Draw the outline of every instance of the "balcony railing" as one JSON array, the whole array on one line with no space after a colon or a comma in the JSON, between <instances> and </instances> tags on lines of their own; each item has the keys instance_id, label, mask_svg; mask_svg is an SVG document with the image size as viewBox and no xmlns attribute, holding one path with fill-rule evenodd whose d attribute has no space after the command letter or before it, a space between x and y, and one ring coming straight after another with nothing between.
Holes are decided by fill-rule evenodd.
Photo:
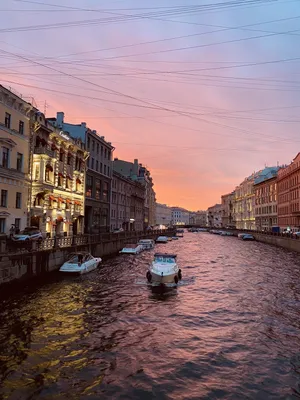
<instances>
[{"instance_id":1,"label":"balcony railing","mask_svg":"<svg viewBox=\"0 0 300 400\"><path fill-rule=\"evenodd\" d=\"M35 147L34 149L34 153L37 154L41 154L39 155L43 154L47 155L52 158L55 158L55 152L47 147Z\"/></svg>"},{"instance_id":2,"label":"balcony railing","mask_svg":"<svg viewBox=\"0 0 300 400\"><path fill-rule=\"evenodd\" d=\"M119 233L109 233L89 234L85 234L73 236L50 238L44 239L40 244L36 241L27 241L17 242L7 239L0 241L0 254L11 253L19 253L37 251L46 251L46 250L72 247L77 246L81 246L106 242L123 239L130 240L136 240L150 236L155 237L165 233L173 234L175 229L169 229L167 230L133 231L126 231Z\"/></svg>"}]
</instances>

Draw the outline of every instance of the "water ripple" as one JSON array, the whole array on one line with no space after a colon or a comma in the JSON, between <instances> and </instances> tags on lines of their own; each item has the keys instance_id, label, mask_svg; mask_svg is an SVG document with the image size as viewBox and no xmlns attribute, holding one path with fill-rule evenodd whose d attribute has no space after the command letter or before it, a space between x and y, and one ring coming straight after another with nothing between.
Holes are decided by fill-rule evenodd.
<instances>
[{"instance_id":1,"label":"water ripple","mask_svg":"<svg viewBox=\"0 0 300 400\"><path fill-rule=\"evenodd\" d=\"M104 263L100 269L86 276L62 278L59 274L51 276L48 283L29 288L2 300L0 315L0 399L111 399L260 399L300 399L300 262L296 254L259 243L243 242L231 237L221 237L204 233L190 234L177 241L160 246L160 250L175 252L183 272L183 279L177 288L170 287L165 293L150 287L145 278L146 269L153 256L153 251L134 256L121 256Z\"/></svg>"}]
</instances>

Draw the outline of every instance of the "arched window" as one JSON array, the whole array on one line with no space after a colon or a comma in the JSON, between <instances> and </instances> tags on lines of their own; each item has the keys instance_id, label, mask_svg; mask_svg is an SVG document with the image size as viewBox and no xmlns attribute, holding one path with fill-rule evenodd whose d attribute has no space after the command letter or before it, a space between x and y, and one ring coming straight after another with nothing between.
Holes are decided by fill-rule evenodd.
<instances>
[{"instance_id":1,"label":"arched window","mask_svg":"<svg viewBox=\"0 0 300 400\"><path fill-rule=\"evenodd\" d=\"M45 168L45 181L48 182L52 182L53 180L53 168L51 164L47 164Z\"/></svg>"}]
</instances>

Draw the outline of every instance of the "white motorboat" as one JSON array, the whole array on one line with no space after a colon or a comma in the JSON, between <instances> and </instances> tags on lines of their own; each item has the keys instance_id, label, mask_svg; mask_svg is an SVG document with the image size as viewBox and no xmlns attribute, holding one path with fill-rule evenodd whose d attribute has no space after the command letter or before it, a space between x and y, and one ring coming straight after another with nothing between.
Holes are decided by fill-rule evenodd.
<instances>
[{"instance_id":1,"label":"white motorboat","mask_svg":"<svg viewBox=\"0 0 300 400\"><path fill-rule=\"evenodd\" d=\"M142 245L140 244L126 244L125 247L118 253L125 254L137 254L141 253L144 249Z\"/></svg>"},{"instance_id":2,"label":"white motorboat","mask_svg":"<svg viewBox=\"0 0 300 400\"><path fill-rule=\"evenodd\" d=\"M255 239L255 237L251 234L244 234L242 238L243 241L254 241Z\"/></svg>"},{"instance_id":3,"label":"white motorboat","mask_svg":"<svg viewBox=\"0 0 300 400\"><path fill-rule=\"evenodd\" d=\"M142 248L145 250L153 249L155 245L155 244L154 240L150 239L143 239L139 240L138 244L144 247Z\"/></svg>"},{"instance_id":4,"label":"white motorboat","mask_svg":"<svg viewBox=\"0 0 300 400\"><path fill-rule=\"evenodd\" d=\"M166 236L160 236L156 239L156 243L167 243L168 241L168 237Z\"/></svg>"},{"instance_id":5,"label":"white motorboat","mask_svg":"<svg viewBox=\"0 0 300 400\"><path fill-rule=\"evenodd\" d=\"M177 284L182 277L181 269L179 268L176 261L177 255L173 254L156 253L154 256L154 260L150 266L147 272L146 276L149 283L165 284L166 283L173 283Z\"/></svg>"},{"instance_id":6,"label":"white motorboat","mask_svg":"<svg viewBox=\"0 0 300 400\"><path fill-rule=\"evenodd\" d=\"M99 257L93 257L90 253L86 252L81 252L77 253L72 253L67 261L60 267L59 271L61 272L77 274L84 274L92 271L96 269L101 262L103 260Z\"/></svg>"},{"instance_id":7,"label":"white motorboat","mask_svg":"<svg viewBox=\"0 0 300 400\"><path fill-rule=\"evenodd\" d=\"M243 237L247 234L245 233L239 233L238 236L239 239L243 239Z\"/></svg>"}]
</instances>

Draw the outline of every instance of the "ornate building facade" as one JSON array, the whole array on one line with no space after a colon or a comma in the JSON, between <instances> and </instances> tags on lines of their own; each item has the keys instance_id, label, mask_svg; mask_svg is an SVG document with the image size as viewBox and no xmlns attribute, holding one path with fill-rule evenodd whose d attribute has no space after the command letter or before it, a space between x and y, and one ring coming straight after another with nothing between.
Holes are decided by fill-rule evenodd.
<instances>
[{"instance_id":1,"label":"ornate building facade","mask_svg":"<svg viewBox=\"0 0 300 400\"><path fill-rule=\"evenodd\" d=\"M84 233L84 216L85 198L84 194L85 182L86 161L88 156L82 141L73 139L66 133L54 126L46 120L44 115L37 111L34 116L32 122L32 131L30 151L31 161L31 166L30 177L32 183L30 197L30 209L31 225L36 226L43 232L46 237L55 237L70 236Z\"/></svg>"}]
</instances>

